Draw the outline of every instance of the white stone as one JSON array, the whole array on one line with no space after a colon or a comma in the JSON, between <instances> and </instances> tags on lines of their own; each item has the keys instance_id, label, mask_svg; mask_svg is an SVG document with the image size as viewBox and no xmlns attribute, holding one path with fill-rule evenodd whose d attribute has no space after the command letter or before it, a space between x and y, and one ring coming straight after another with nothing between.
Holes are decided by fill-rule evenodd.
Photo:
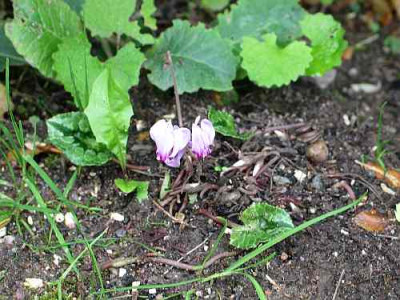
<instances>
[{"instance_id":1,"label":"white stone","mask_svg":"<svg viewBox=\"0 0 400 300\"><path fill-rule=\"evenodd\" d=\"M76 225L74 219L74 217L72 213L68 212L69 213L66 213L64 218L64 222L67 228L68 227L70 229L74 229Z\"/></svg>"},{"instance_id":2,"label":"white stone","mask_svg":"<svg viewBox=\"0 0 400 300\"><path fill-rule=\"evenodd\" d=\"M124 276L127 272L128 271L124 268L120 268L119 270L119 274L118 272L120 278Z\"/></svg>"},{"instance_id":3,"label":"white stone","mask_svg":"<svg viewBox=\"0 0 400 300\"><path fill-rule=\"evenodd\" d=\"M55 216L55 220L57 223L61 223L64 222L64 215L61 213L57 213Z\"/></svg>"},{"instance_id":4,"label":"white stone","mask_svg":"<svg viewBox=\"0 0 400 300\"><path fill-rule=\"evenodd\" d=\"M24 283L24 287L25 286L31 289L38 289L43 287L44 285L44 283L42 279L36 278L26 278Z\"/></svg>"},{"instance_id":5,"label":"white stone","mask_svg":"<svg viewBox=\"0 0 400 300\"><path fill-rule=\"evenodd\" d=\"M110 214L110 219L115 221L122 222L124 221L124 216L121 214L114 212Z\"/></svg>"},{"instance_id":6,"label":"white stone","mask_svg":"<svg viewBox=\"0 0 400 300\"><path fill-rule=\"evenodd\" d=\"M0 227L0 238L2 238L6 236L7 232L7 231L6 227L2 227L1 229Z\"/></svg>"},{"instance_id":7,"label":"white stone","mask_svg":"<svg viewBox=\"0 0 400 300\"><path fill-rule=\"evenodd\" d=\"M62 259L59 255L55 254L53 256L54 261L53 259L53 261L56 266L59 266L59 264Z\"/></svg>"},{"instance_id":8,"label":"white stone","mask_svg":"<svg viewBox=\"0 0 400 300\"><path fill-rule=\"evenodd\" d=\"M33 224L33 218L30 216L28 216L27 220L28 224L32 226Z\"/></svg>"},{"instance_id":9,"label":"white stone","mask_svg":"<svg viewBox=\"0 0 400 300\"><path fill-rule=\"evenodd\" d=\"M303 172L300 170L295 170L294 172L294 176L300 183L304 181L307 177L307 175Z\"/></svg>"},{"instance_id":10,"label":"white stone","mask_svg":"<svg viewBox=\"0 0 400 300\"><path fill-rule=\"evenodd\" d=\"M154 295L155 293L156 295L157 291L156 289L149 289L148 293L149 291L149 295L150 294Z\"/></svg>"},{"instance_id":11,"label":"white stone","mask_svg":"<svg viewBox=\"0 0 400 300\"><path fill-rule=\"evenodd\" d=\"M383 191L388 194L393 195L393 196L396 195L396 192L394 191L390 188L384 183L381 183L380 185Z\"/></svg>"}]
</instances>

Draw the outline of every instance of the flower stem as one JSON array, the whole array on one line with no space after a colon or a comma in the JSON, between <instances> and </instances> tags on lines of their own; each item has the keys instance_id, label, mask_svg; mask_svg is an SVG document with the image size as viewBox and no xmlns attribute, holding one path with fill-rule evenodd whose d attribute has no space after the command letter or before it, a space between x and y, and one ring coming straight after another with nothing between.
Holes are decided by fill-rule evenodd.
<instances>
[{"instance_id":1,"label":"flower stem","mask_svg":"<svg viewBox=\"0 0 400 300\"><path fill-rule=\"evenodd\" d=\"M177 113L179 125L179 127L183 127L183 122L181 108L179 94L178 90L176 77L174 69L174 67L170 51L167 51L166 56L166 63L170 68L173 84L175 96Z\"/></svg>"}]
</instances>

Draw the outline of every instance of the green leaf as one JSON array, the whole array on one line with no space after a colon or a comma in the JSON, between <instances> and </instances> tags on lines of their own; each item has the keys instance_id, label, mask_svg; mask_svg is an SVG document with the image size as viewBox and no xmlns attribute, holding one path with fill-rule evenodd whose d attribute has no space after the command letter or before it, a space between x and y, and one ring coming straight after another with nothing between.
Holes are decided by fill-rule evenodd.
<instances>
[{"instance_id":1,"label":"green leaf","mask_svg":"<svg viewBox=\"0 0 400 300\"><path fill-rule=\"evenodd\" d=\"M248 249L257 246L259 243L268 241L288 230L294 228L292 221L288 213L284 210L280 208L272 206L266 203L256 203L251 206L242 212L240 219L244 224L244 225L233 228L231 236L230 243L237 248Z\"/></svg>"},{"instance_id":2,"label":"green leaf","mask_svg":"<svg viewBox=\"0 0 400 300\"><path fill-rule=\"evenodd\" d=\"M308 14L301 23L303 34L311 40L312 52L311 52L313 59L307 71L307 75L323 75L324 73L341 64L341 58L343 53L346 49L348 44L343 38L345 32L340 23L336 22L332 16L320 13L312 15Z\"/></svg>"},{"instance_id":3,"label":"green leaf","mask_svg":"<svg viewBox=\"0 0 400 300\"><path fill-rule=\"evenodd\" d=\"M265 41L261 42L254 38L248 37L243 39L241 56L243 57L242 66L247 72L250 79L261 86L269 87L286 85L295 80L300 76L305 74L307 68L312 60L311 49L303 42L295 41L283 48L279 47L276 43L276 36L273 34L268 34L264 36Z\"/></svg>"},{"instance_id":4,"label":"green leaf","mask_svg":"<svg viewBox=\"0 0 400 300\"><path fill-rule=\"evenodd\" d=\"M85 0L64 0L76 13L80 14L81 11Z\"/></svg>"},{"instance_id":5,"label":"green leaf","mask_svg":"<svg viewBox=\"0 0 400 300\"><path fill-rule=\"evenodd\" d=\"M148 76L151 82L161 89L166 90L174 85L170 70L165 64L166 51L170 51L176 76L179 93L190 92L196 92L201 88L209 90L226 91L232 89L232 81L235 79L238 60L233 54L229 43L221 38L216 31L206 29L203 24L193 27L186 21L175 20L171 28L167 29L156 42L148 60L144 66L152 71Z\"/></svg>"},{"instance_id":6,"label":"green leaf","mask_svg":"<svg viewBox=\"0 0 400 300\"><path fill-rule=\"evenodd\" d=\"M148 192L149 182L147 181L126 180L123 179L115 179L115 185L123 192L128 194L134 191L136 191L137 200L141 203L143 201L148 199Z\"/></svg>"},{"instance_id":7,"label":"green leaf","mask_svg":"<svg viewBox=\"0 0 400 300\"><path fill-rule=\"evenodd\" d=\"M91 45L84 34L78 36L65 39L59 48L59 51L54 54L54 67L57 76L56 78L64 84L65 89L72 94L78 107L86 108L88 103L93 84L97 77L99 76L107 65L111 71L111 75L126 92L131 87L138 84L140 70L145 58L143 54L137 49L133 43L129 43L119 50L116 56L108 60L104 65L95 57L90 54Z\"/></svg>"},{"instance_id":8,"label":"green leaf","mask_svg":"<svg viewBox=\"0 0 400 300\"><path fill-rule=\"evenodd\" d=\"M218 24L216 28L220 33L222 37L230 39L235 43L240 43L244 37L253 37L260 39L266 33L275 33L278 38L278 44L285 44L295 39L301 35L300 20L304 17L304 12L297 0L267 0L240 0L237 5L233 5L231 11L218 15Z\"/></svg>"},{"instance_id":9,"label":"green leaf","mask_svg":"<svg viewBox=\"0 0 400 300\"><path fill-rule=\"evenodd\" d=\"M253 136L253 132L245 133L238 133L235 127L235 124L233 116L226 112L217 110L210 106L208 113L208 117L212 123L216 131L221 134L225 136L231 137L242 140L246 140Z\"/></svg>"},{"instance_id":10,"label":"green leaf","mask_svg":"<svg viewBox=\"0 0 400 300\"><path fill-rule=\"evenodd\" d=\"M157 10L156 6L154 4L154 0L143 0L141 8L141 13L144 19L144 24L145 26L151 28L149 29L156 30L157 28L157 21L153 16L154 14Z\"/></svg>"},{"instance_id":11,"label":"green leaf","mask_svg":"<svg viewBox=\"0 0 400 300\"><path fill-rule=\"evenodd\" d=\"M138 41L143 44L151 44L154 42L154 38L150 35L140 33L140 28L137 22L130 22L130 18L134 13L136 5L136 0L86 0L83 9L83 14L86 27L91 30L92 34L105 38L109 37L115 33L119 35L124 34Z\"/></svg>"},{"instance_id":12,"label":"green leaf","mask_svg":"<svg viewBox=\"0 0 400 300\"><path fill-rule=\"evenodd\" d=\"M201 0L201 6L206 9L213 11L219 11L226 7L230 2L230 0Z\"/></svg>"},{"instance_id":13,"label":"green leaf","mask_svg":"<svg viewBox=\"0 0 400 300\"><path fill-rule=\"evenodd\" d=\"M129 89L133 86L139 84L139 76L141 67L145 59L145 57L140 51L133 43L127 43L123 48L119 50L116 56L110 59L106 62L106 66L108 66L111 72L111 76L121 87L124 91Z\"/></svg>"},{"instance_id":14,"label":"green leaf","mask_svg":"<svg viewBox=\"0 0 400 300\"><path fill-rule=\"evenodd\" d=\"M78 108L85 109L89 100L89 96L94 82L104 68L99 60L90 54L91 45L85 34L80 34L80 35L64 39L64 41L60 44L59 49L53 56L54 60L54 69L56 72L56 79L63 83L65 90L71 93Z\"/></svg>"},{"instance_id":15,"label":"green leaf","mask_svg":"<svg viewBox=\"0 0 400 300\"><path fill-rule=\"evenodd\" d=\"M48 120L47 119L48 135L48 139L52 144L60 149L68 158L73 164L81 166L97 166L105 164L111 159L112 155L107 149L105 145L97 143L95 138L91 130L86 116L81 112L68 113L60 114Z\"/></svg>"},{"instance_id":16,"label":"green leaf","mask_svg":"<svg viewBox=\"0 0 400 300\"><path fill-rule=\"evenodd\" d=\"M5 30L8 37L12 42L18 53L24 57L28 63L35 67L44 75L48 77L54 77L52 55L57 51L59 46L63 39L80 34L82 30L80 19L76 14L68 5L61 0L52 0L50 5L48 0L14 0L14 20L6 24Z\"/></svg>"},{"instance_id":17,"label":"green leaf","mask_svg":"<svg viewBox=\"0 0 400 300\"><path fill-rule=\"evenodd\" d=\"M117 157L122 167L125 168L126 164L126 148L128 137L128 132L130 125L130 120L133 114L132 108L128 92L123 90L110 75L110 71L107 67L95 81L89 99L89 103L84 112L88 118L90 126L96 138L97 142L105 144L110 151Z\"/></svg>"},{"instance_id":18,"label":"green leaf","mask_svg":"<svg viewBox=\"0 0 400 300\"><path fill-rule=\"evenodd\" d=\"M25 61L16 51L10 40L6 37L4 29L4 24L3 25L0 21L0 72L4 71L6 61L6 57L10 59L10 65L22 65L26 63Z\"/></svg>"}]
</instances>

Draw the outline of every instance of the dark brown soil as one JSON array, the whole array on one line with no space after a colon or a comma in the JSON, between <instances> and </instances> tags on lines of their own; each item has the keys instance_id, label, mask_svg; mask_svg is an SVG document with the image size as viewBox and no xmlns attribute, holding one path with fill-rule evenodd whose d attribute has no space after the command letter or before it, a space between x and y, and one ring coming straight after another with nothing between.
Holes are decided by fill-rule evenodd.
<instances>
[{"instance_id":1,"label":"dark brown soil","mask_svg":"<svg viewBox=\"0 0 400 300\"><path fill-rule=\"evenodd\" d=\"M400 82L400 59L383 51L383 40L379 39L357 52L339 68L335 82L326 89L321 91L311 80L301 80L288 87L277 89L260 89L248 82L238 82L236 86L241 101L226 108L234 115L241 130L256 130L256 136L245 143L218 135L212 156L202 164L202 173L195 173L190 182L213 183L219 187L230 186L230 190L220 193L212 189L183 211L189 226L183 227L174 223L154 206L151 200L158 200L162 178L129 172L130 179L150 180L150 199L139 205L134 195L124 195L117 191L113 180L124 176L118 166L111 163L103 167L83 169L70 195L71 199L103 208L103 212L94 214L78 209L77 213L87 238L93 238L109 226L106 238L115 238L107 244L94 248L99 265L113 259L139 256L149 252L140 243L156 249L168 258L176 260L208 238L206 243L182 261L191 264L201 263L221 229L217 224L198 213L200 207L238 223L238 213L255 201L263 201L285 208L291 215L296 225L349 203L351 199L345 191L331 188L337 181L346 180L352 187L357 196L369 190L368 200L361 207L312 227L280 243L265 254L277 253L277 257L267 266L249 270L264 288L270 299L332 299L337 287L337 299L400 299L400 230L393 217L393 210L400 198L383 192L379 181L355 163L363 155L371 155L376 140L379 105L388 101L384 116L384 139L392 141L390 154L385 157L387 166L400 168ZM63 257L58 267L54 262L54 254L64 257L62 250L40 250L47 245L49 226L42 215L25 213L21 216L26 220L30 214L33 220L34 236L23 230L24 236L18 236L14 221L7 226L7 234L15 236L16 240L11 246L0 242L0 271L5 270L5 276L0 282L0 299L31 299L34 295L23 287L24 278L40 278L47 282L56 280L68 265ZM217 166L230 166L238 160L237 152L260 152L264 147L292 149L275 167L274 174L289 181L285 184L266 179L265 188L250 196L242 191L248 187L244 173L221 177L213 168ZM119 278L119 268L103 270L103 282L107 288L128 286L139 280L141 284L176 282L191 278L197 274L154 263L123 265L127 272ZM148 127L158 118L174 112L172 91L162 93L148 84L144 76L140 86L131 90L135 111L135 120L145 120ZM301 134L295 130L286 131L288 140L278 136L273 132L265 132L268 127L308 122L316 132L320 131L329 148L329 160L317 165L310 163L305 156L307 144L301 141ZM257 299L252 285L240 277L230 277L210 284L187 286L182 289L196 288L200 299ZM151 166L151 174L164 176L168 168L156 163L153 144L149 139L137 140L144 132L137 132L134 121L129 149L130 163ZM96 287L96 276L88 256L79 266L86 280L76 281L72 273L65 285L65 293L86 300ZM201 92L182 96L185 124L190 125L197 115L206 115L208 105L215 105L213 92ZM55 182L64 187L72 173L72 165L61 156L43 153L37 159ZM353 218L359 211L374 208L391 218L390 224L382 234L373 234L355 225ZM52 99L47 111L38 112L41 106L37 103L34 112L42 117L65 110L64 102L69 97L58 88L51 85L44 96ZM351 91L351 83L379 83L383 86L377 93L369 94ZM216 262L205 274L221 270L240 256ZM31 99L23 95L29 91L19 85L20 96L13 98L19 109ZM60 225L66 240L73 241L82 238L77 232ZM372 34L358 31L349 33L349 41L354 44ZM55 198L49 188L39 181L43 197L49 202ZM108 222L110 212L118 212L126 217L123 222ZM217 253L234 250L229 244L229 236L225 236ZM308 177L300 183L294 175L295 170L301 170ZM35 95L45 88L43 80L39 78L36 83ZM70 247L75 255L85 249L81 243ZM183 289L158 290L156 294L166 295ZM18 113L24 118L32 114L27 110ZM3 167L0 172L1 178L8 178L6 171ZM155 295L142 292L142 296L154 299ZM31 250L24 242L37 246ZM172 178L177 176L178 171L173 169ZM107 296L121 296L123 292Z\"/></svg>"}]
</instances>

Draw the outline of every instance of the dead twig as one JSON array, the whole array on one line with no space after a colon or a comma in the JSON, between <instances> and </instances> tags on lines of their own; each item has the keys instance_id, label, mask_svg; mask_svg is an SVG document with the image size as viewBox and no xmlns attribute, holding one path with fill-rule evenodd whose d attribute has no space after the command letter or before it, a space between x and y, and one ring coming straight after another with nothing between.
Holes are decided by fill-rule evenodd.
<instances>
[{"instance_id":1,"label":"dead twig","mask_svg":"<svg viewBox=\"0 0 400 300\"><path fill-rule=\"evenodd\" d=\"M199 209L197 213L202 215L212 220L216 223L222 225L224 225L224 223L219 219L207 210L205 209ZM227 220L227 226L231 228L239 226L238 224L233 222L229 220Z\"/></svg>"},{"instance_id":2,"label":"dead twig","mask_svg":"<svg viewBox=\"0 0 400 300\"><path fill-rule=\"evenodd\" d=\"M345 269L343 269L341 273L336 287L332 300L335 300L338 294L341 283L342 280L345 272Z\"/></svg>"},{"instance_id":3,"label":"dead twig","mask_svg":"<svg viewBox=\"0 0 400 300\"><path fill-rule=\"evenodd\" d=\"M356 196L353 190L350 186L346 181L343 180L339 182L334 184L332 187L335 189L342 188L347 191L347 192L352 200L356 200Z\"/></svg>"}]
</instances>

